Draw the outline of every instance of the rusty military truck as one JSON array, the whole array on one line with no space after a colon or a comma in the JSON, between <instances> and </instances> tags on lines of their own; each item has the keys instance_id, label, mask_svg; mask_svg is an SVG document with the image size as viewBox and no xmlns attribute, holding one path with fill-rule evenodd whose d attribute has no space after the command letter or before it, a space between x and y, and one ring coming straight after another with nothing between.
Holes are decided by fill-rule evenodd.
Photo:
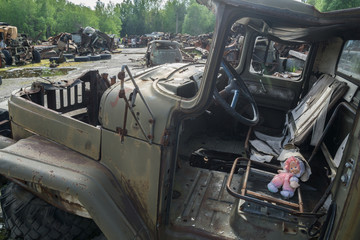
<instances>
[{"instance_id":1,"label":"rusty military truck","mask_svg":"<svg viewBox=\"0 0 360 240\"><path fill-rule=\"evenodd\" d=\"M11 137L1 137L0 172L9 182L2 190L1 201L5 224L11 238L38 239L275 239L357 239L359 235L359 131L360 73L359 69L360 37L359 33L360 9L351 9L325 13L320 13L312 6L295 1L283 0L214 0L205 4L216 13L216 23L207 64L193 63L177 63L160 65L132 75L127 66L119 66L118 82L111 86L97 71L89 71L79 78L58 82L38 81L13 93L8 102L9 117L2 120L11 124ZM284 160L294 157L303 162L304 172L292 197L269 191L267 186L282 168ZM223 57L228 35L243 39L238 61L229 64Z\"/></svg>"},{"instance_id":2,"label":"rusty military truck","mask_svg":"<svg viewBox=\"0 0 360 240\"><path fill-rule=\"evenodd\" d=\"M14 63L16 65L23 65L29 63L40 63L41 59L40 53L36 50L35 50L26 34L18 34L17 26L12 26L4 22L0 22L0 49L4 56L6 64L10 66Z\"/></svg>"}]
</instances>

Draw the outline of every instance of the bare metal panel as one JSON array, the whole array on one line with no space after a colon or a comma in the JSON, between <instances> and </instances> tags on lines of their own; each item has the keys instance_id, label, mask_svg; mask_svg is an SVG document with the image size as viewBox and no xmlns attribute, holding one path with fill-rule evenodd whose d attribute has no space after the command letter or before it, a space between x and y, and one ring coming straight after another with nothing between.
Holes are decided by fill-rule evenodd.
<instances>
[{"instance_id":1,"label":"bare metal panel","mask_svg":"<svg viewBox=\"0 0 360 240\"><path fill-rule=\"evenodd\" d=\"M6 176L30 183L40 184L43 187L56 190L64 194L78 199L80 203L84 206L108 239L134 239L136 235L142 239L148 239L147 231L133 204L129 199L110 171L99 162L93 160L68 148L39 136L33 136L28 138L19 140L18 142L4 149L0 150L0 162L1 166L0 173Z\"/></svg>"},{"instance_id":2,"label":"bare metal panel","mask_svg":"<svg viewBox=\"0 0 360 240\"><path fill-rule=\"evenodd\" d=\"M100 147L100 137L101 131L99 127L95 127L72 118L64 116L59 113L36 104L13 94L9 102L9 109L11 120L18 125L47 138L71 148L87 156L97 160L99 159Z\"/></svg>"},{"instance_id":3,"label":"bare metal panel","mask_svg":"<svg viewBox=\"0 0 360 240\"><path fill-rule=\"evenodd\" d=\"M120 184L125 190L130 199L134 202L134 204L151 231L155 230L157 218L159 179L161 155L161 146L144 141L131 137L125 136L123 143L119 134L106 130L102 130L102 151L101 162L109 168L116 177Z\"/></svg>"}]
</instances>

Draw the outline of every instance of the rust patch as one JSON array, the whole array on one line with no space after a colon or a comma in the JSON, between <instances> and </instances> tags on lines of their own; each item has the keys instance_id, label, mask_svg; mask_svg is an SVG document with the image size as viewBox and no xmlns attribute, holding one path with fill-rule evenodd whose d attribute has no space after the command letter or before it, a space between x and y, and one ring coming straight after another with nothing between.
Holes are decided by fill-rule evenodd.
<instances>
[{"instance_id":1,"label":"rust patch","mask_svg":"<svg viewBox=\"0 0 360 240\"><path fill-rule=\"evenodd\" d=\"M176 232L182 233L191 234L202 237L206 239L211 239L218 240L216 239L229 240L234 240L231 238L225 237L221 237L221 239L218 235L212 234L210 233L205 230L201 230L196 228L191 227L179 226L173 226L172 229Z\"/></svg>"},{"instance_id":2,"label":"rust patch","mask_svg":"<svg viewBox=\"0 0 360 240\"><path fill-rule=\"evenodd\" d=\"M77 198L77 196L72 196L66 193L62 193L56 190L50 189L43 186L39 184L33 183L28 183L15 179L10 179L17 184L23 187L38 197L50 204L54 206L67 212L87 218L91 218L90 214L87 211L80 203Z\"/></svg>"},{"instance_id":3,"label":"rust patch","mask_svg":"<svg viewBox=\"0 0 360 240\"><path fill-rule=\"evenodd\" d=\"M167 129L166 129L162 135L160 144L166 147L167 145L168 147L170 143L170 139L171 131Z\"/></svg>"},{"instance_id":4,"label":"rust patch","mask_svg":"<svg viewBox=\"0 0 360 240\"><path fill-rule=\"evenodd\" d=\"M90 141L87 141L85 145L85 149L89 149L87 150L91 149L91 145L92 145Z\"/></svg>"},{"instance_id":5,"label":"rust patch","mask_svg":"<svg viewBox=\"0 0 360 240\"><path fill-rule=\"evenodd\" d=\"M147 203L147 198L145 195L137 193L137 189L141 189L147 192L148 192L149 188L149 184L144 181L139 182L141 183L137 183L134 181L128 180L123 176L121 176L120 180L122 187L123 185L124 190L129 197L138 213L141 217L150 231L151 232L153 232L155 228L155 222L152 221L150 216L148 212L147 206L143 203Z\"/></svg>"},{"instance_id":6,"label":"rust patch","mask_svg":"<svg viewBox=\"0 0 360 240\"><path fill-rule=\"evenodd\" d=\"M21 152L23 156L28 157L35 159L40 159L49 162L67 161L76 163L77 164L85 164L89 161L78 153L62 145L51 142L41 137L37 136L34 136L27 139L20 140L18 143L8 148L8 152L13 152L17 153Z\"/></svg>"}]
</instances>

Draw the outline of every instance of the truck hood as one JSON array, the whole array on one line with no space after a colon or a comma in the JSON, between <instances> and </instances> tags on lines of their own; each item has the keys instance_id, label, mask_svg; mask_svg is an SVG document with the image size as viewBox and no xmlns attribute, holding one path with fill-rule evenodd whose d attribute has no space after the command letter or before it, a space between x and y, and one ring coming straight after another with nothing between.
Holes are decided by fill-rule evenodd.
<instances>
[{"instance_id":1,"label":"truck hood","mask_svg":"<svg viewBox=\"0 0 360 240\"><path fill-rule=\"evenodd\" d=\"M179 106L184 97L179 89L183 90L185 85L186 89L190 89L194 92L190 97L195 96L203 74L205 64L195 64L175 63L173 64L167 64L158 66L139 73L134 77L139 93L135 94L134 91L136 87L130 79L125 80L124 87L126 97L131 105L131 109L126 107L126 101L118 96L121 88L120 82L114 85L103 94L100 105L100 109L99 120L103 128L115 132L123 132L125 128L126 135L134 137L148 141L149 135L154 143L160 143L164 131L167 125L172 111ZM154 121L150 120L154 117ZM143 98L139 95L142 94ZM135 99L132 98L136 95Z\"/></svg>"}]
</instances>

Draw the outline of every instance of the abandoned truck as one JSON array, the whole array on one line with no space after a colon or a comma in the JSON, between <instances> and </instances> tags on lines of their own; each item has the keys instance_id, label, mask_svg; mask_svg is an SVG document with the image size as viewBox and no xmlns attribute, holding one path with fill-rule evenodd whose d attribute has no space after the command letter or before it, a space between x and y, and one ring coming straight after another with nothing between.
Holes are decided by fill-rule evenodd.
<instances>
[{"instance_id":1,"label":"abandoned truck","mask_svg":"<svg viewBox=\"0 0 360 240\"><path fill-rule=\"evenodd\" d=\"M2 189L1 202L5 224L11 238L38 239L89 239L93 237L114 239L359 239L359 208L359 131L360 72L359 67L360 37L359 33L360 9L352 9L321 14L310 5L286 0L214 0L211 7L216 11L216 25L207 64L190 64L178 63L155 66L133 76L126 66L119 68L119 82L111 85L95 71L90 71L76 80L50 83L38 81L27 87L14 92L9 100L9 121L11 125L11 138L1 137L0 171L10 182ZM237 35L240 23L243 40L239 63L235 67L222 58L228 35Z\"/></svg>"},{"instance_id":2,"label":"abandoned truck","mask_svg":"<svg viewBox=\"0 0 360 240\"><path fill-rule=\"evenodd\" d=\"M6 65L11 65L15 62L15 65L22 65L30 63L40 63L41 59L40 53L31 46L31 42L28 38L26 34L18 34L17 27L9 25L8 23L0 22L0 49L4 57Z\"/></svg>"}]
</instances>

